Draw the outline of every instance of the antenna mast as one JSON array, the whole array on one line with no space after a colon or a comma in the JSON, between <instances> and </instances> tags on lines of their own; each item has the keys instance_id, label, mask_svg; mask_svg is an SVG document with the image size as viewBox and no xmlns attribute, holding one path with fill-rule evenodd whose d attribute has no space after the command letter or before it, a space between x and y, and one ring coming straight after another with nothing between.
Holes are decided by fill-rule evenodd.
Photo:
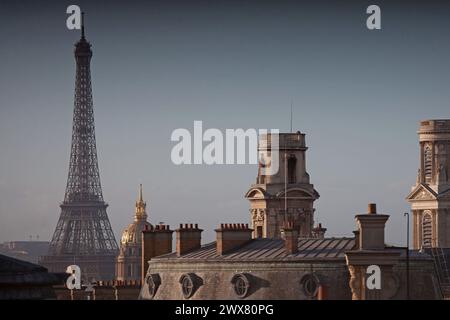
<instances>
[{"instance_id":1,"label":"antenna mast","mask_svg":"<svg viewBox=\"0 0 450 320\"><path fill-rule=\"evenodd\" d=\"M291 100L290 118L290 131L292 134L293 130L292 132L293 128L293 123L292 125L293 121L293 101Z\"/></svg>"}]
</instances>

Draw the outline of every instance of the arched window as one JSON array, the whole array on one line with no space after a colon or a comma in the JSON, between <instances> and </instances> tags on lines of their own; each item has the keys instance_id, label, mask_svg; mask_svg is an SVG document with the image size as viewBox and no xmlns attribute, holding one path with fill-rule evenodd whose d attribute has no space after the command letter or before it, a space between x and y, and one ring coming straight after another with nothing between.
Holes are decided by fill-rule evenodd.
<instances>
[{"instance_id":1,"label":"arched window","mask_svg":"<svg viewBox=\"0 0 450 320\"><path fill-rule=\"evenodd\" d=\"M429 211L425 211L422 218L422 247L426 248L430 248L432 245L432 217L430 212Z\"/></svg>"},{"instance_id":2,"label":"arched window","mask_svg":"<svg viewBox=\"0 0 450 320\"><path fill-rule=\"evenodd\" d=\"M431 182L432 176L432 150L430 145L426 145L424 151L424 174L426 182Z\"/></svg>"},{"instance_id":3,"label":"arched window","mask_svg":"<svg viewBox=\"0 0 450 320\"><path fill-rule=\"evenodd\" d=\"M295 183L296 183L296 164L297 160L295 156L296 155L290 155L288 159L288 183L292 184Z\"/></svg>"}]
</instances>

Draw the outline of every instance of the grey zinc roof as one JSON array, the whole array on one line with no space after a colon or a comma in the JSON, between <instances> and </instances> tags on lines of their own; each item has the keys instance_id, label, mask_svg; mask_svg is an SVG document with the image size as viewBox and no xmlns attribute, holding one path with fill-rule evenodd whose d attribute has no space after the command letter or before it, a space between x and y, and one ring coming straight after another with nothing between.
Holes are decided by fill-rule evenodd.
<instances>
[{"instance_id":1,"label":"grey zinc roof","mask_svg":"<svg viewBox=\"0 0 450 320\"><path fill-rule=\"evenodd\" d=\"M64 283L64 282L68 275L66 274L60 274L48 273L47 269L41 266L3 255L0 255L0 300L43 299L52 299L56 298L53 288L53 285Z\"/></svg>"},{"instance_id":2,"label":"grey zinc roof","mask_svg":"<svg viewBox=\"0 0 450 320\"><path fill-rule=\"evenodd\" d=\"M176 253L172 253L153 258L152 260L170 259L183 260L219 260L223 261L238 260L297 260L344 259L346 251L350 250L354 247L355 239L351 238L343 237L339 238L311 239L307 238L299 239L298 244L299 251L294 254L287 253L284 247L284 241L280 239L254 239L242 246L220 256L216 253L216 242L209 243L196 250L189 252L178 257Z\"/></svg>"}]
</instances>

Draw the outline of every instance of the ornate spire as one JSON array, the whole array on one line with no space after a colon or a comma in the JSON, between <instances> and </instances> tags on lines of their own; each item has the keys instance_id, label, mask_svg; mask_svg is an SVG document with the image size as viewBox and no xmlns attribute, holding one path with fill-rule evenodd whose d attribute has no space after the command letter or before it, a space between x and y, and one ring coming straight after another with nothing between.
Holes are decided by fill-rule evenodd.
<instances>
[{"instance_id":1,"label":"ornate spire","mask_svg":"<svg viewBox=\"0 0 450 320\"><path fill-rule=\"evenodd\" d=\"M82 12L81 15L82 15L81 18L81 39L85 39L85 35L84 22L84 12Z\"/></svg>"},{"instance_id":2,"label":"ornate spire","mask_svg":"<svg viewBox=\"0 0 450 320\"><path fill-rule=\"evenodd\" d=\"M143 197L142 184L140 184L138 196L138 200L136 201L135 214L135 219L136 221L141 220L147 220L146 207L146 203L143 199Z\"/></svg>"},{"instance_id":3,"label":"ornate spire","mask_svg":"<svg viewBox=\"0 0 450 320\"><path fill-rule=\"evenodd\" d=\"M139 194L139 198L138 201L141 202L143 201L142 185L143 184L140 184Z\"/></svg>"}]
</instances>

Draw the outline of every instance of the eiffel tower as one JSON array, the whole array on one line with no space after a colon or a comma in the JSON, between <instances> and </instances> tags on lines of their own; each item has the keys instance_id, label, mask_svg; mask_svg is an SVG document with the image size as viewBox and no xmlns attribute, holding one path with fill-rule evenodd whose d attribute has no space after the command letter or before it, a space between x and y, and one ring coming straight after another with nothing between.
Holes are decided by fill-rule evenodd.
<instances>
[{"instance_id":1,"label":"eiffel tower","mask_svg":"<svg viewBox=\"0 0 450 320\"><path fill-rule=\"evenodd\" d=\"M75 45L76 75L71 152L68 178L64 200L61 206L61 214L51 241L48 255L40 258L40 263L51 272L65 272L67 266L75 264L81 268L81 278L86 282L113 279L115 274L115 259L118 253L118 247L106 212L107 204L103 199L97 157L94 121L92 92L90 70L90 63L92 55L91 44L85 39L84 20L84 14L82 14L81 27L81 38Z\"/></svg>"}]
</instances>

